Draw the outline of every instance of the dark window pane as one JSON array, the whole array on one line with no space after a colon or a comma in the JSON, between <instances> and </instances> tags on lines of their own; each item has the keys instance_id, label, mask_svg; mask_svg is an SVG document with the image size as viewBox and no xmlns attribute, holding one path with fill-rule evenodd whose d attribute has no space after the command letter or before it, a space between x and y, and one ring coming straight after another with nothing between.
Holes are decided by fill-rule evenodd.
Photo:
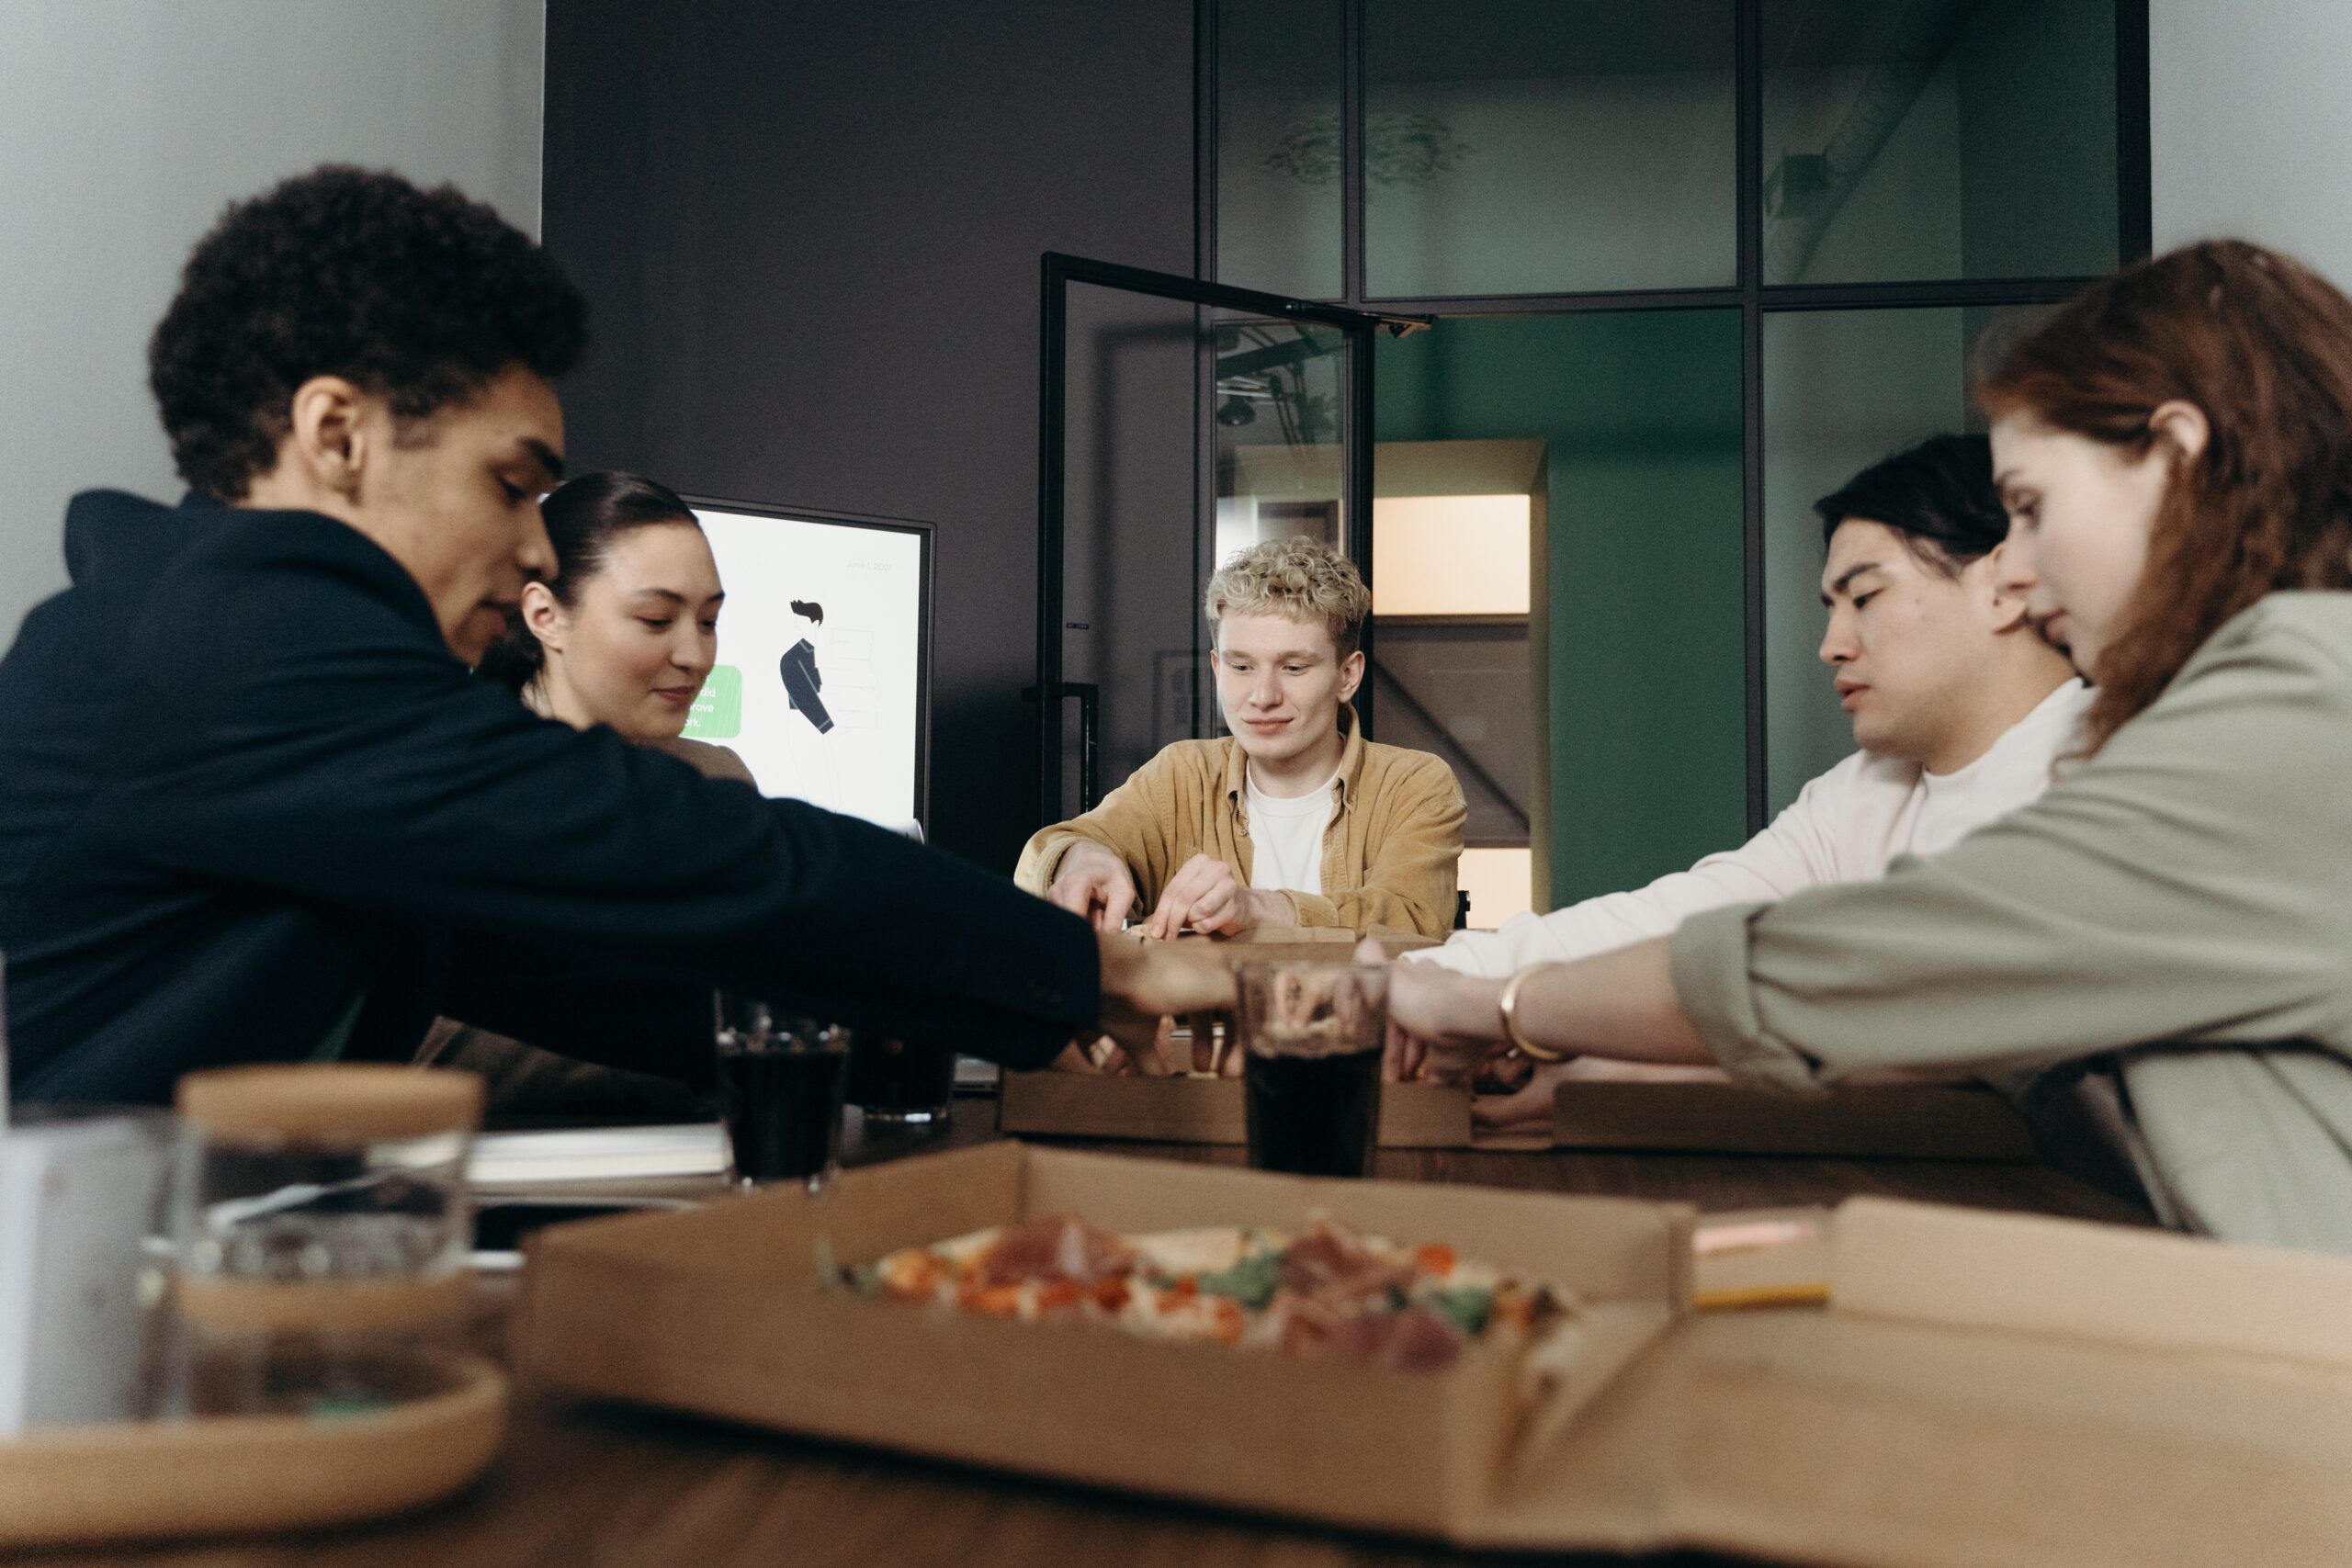
<instances>
[{"instance_id":1,"label":"dark window pane","mask_svg":"<svg viewBox=\"0 0 2352 1568\"><path fill-rule=\"evenodd\" d=\"M1743 838L1745 745L1740 333L1736 310L1606 313L1444 321L1429 333L1377 344L1376 491L1385 497L1419 493L1393 472L1401 443L1543 442L1544 519L1528 620L1532 701L1528 810L1536 848L1539 908L1639 885ZM1489 770L1509 793L1514 769L1499 761ZM1392 711L1384 692L1378 716L1385 734Z\"/></svg>"},{"instance_id":2,"label":"dark window pane","mask_svg":"<svg viewBox=\"0 0 2352 1568\"><path fill-rule=\"evenodd\" d=\"M2046 307L1768 312L1763 320L1767 756L1769 805L1775 813L1791 803L1805 784L1855 750L1850 723L1836 700L1830 673L1817 656L1827 618L1819 600L1826 539L1813 505L1875 460L1938 434L1983 427L1967 400L1968 372L1987 333L2005 340L2043 317Z\"/></svg>"},{"instance_id":3,"label":"dark window pane","mask_svg":"<svg viewBox=\"0 0 2352 1568\"><path fill-rule=\"evenodd\" d=\"M1366 0L1366 238L1368 294L1408 298L1727 286L1736 278L1734 8L1728 0L1628 5L1623 0Z\"/></svg>"},{"instance_id":4,"label":"dark window pane","mask_svg":"<svg viewBox=\"0 0 2352 1568\"><path fill-rule=\"evenodd\" d=\"M1073 283L1068 295L1064 438L1063 679L1095 686L1100 797L1170 742L1197 733L1191 688L1199 616L1190 588L1197 579L1198 530L1193 502L1197 461L1193 443L1199 330L1192 305ZM1080 708L1064 703L1064 810L1080 811Z\"/></svg>"},{"instance_id":5,"label":"dark window pane","mask_svg":"<svg viewBox=\"0 0 2352 1568\"><path fill-rule=\"evenodd\" d=\"M2102 0L1765 0L1763 13L1764 282L1771 284L2081 275L2110 270L2119 261L2114 2Z\"/></svg>"},{"instance_id":6,"label":"dark window pane","mask_svg":"<svg viewBox=\"0 0 2352 1568\"><path fill-rule=\"evenodd\" d=\"M1342 13L1339 0L1218 0L1216 50L1216 277L1227 284L1309 298L1338 298L1341 293L1341 110Z\"/></svg>"},{"instance_id":7,"label":"dark window pane","mask_svg":"<svg viewBox=\"0 0 2352 1568\"><path fill-rule=\"evenodd\" d=\"M1348 338L1336 328L1250 318L1217 310L1205 317L1214 365L1214 512L1209 569L1240 550L1272 539L1302 535L1344 549L1346 524L1342 505L1346 423L1349 416ZM1197 672L1204 735L1225 733L1211 672L1204 664ZM1205 580L1192 585L1191 612L1200 617Z\"/></svg>"}]
</instances>

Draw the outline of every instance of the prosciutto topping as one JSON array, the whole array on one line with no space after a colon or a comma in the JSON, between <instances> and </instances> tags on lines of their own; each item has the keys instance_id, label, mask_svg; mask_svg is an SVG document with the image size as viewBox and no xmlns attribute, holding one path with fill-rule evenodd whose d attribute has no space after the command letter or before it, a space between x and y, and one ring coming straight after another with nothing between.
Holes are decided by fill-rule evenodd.
<instances>
[{"instance_id":1,"label":"prosciutto topping","mask_svg":"<svg viewBox=\"0 0 2352 1568\"><path fill-rule=\"evenodd\" d=\"M1050 1281L1066 1280L1087 1284L1129 1272L1135 1262L1133 1251L1116 1235L1087 1226L1074 1216L1056 1216L1005 1230L982 1258L980 1279L987 1285L1012 1285L1029 1280Z\"/></svg>"},{"instance_id":2,"label":"prosciutto topping","mask_svg":"<svg viewBox=\"0 0 2352 1568\"><path fill-rule=\"evenodd\" d=\"M867 1294L1015 1319L1102 1321L1145 1337L1259 1347L1302 1358L1335 1359L1407 1373L1434 1372L1453 1365L1470 1344L1498 1327L1521 1336L1544 1329L1574 1307L1548 1287L1525 1285L1460 1259L1442 1244L1403 1248L1321 1215L1295 1233L1250 1228L1173 1232L1127 1239L1061 1214L891 1254L876 1263L842 1270L846 1284Z\"/></svg>"}]
</instances>

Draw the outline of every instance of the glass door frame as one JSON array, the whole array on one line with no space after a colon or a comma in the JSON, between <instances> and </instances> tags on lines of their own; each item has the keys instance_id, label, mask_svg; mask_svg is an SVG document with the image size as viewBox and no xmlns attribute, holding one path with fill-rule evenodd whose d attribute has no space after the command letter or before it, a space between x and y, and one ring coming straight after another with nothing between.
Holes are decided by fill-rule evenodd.
<instances>
[{"instance_id":1,"label":"glass door frame","mask_svg":"<svg viewBox=\"0 0 2352 1568\"><path fill-rule=\"evenodd\" d=\"M1401 335L1430 326L1428 318L1371 312L1329 302L1297 299L1048 251L1041 255L1038 588L1036 682L1023 694L1038 704L1039 824L1064 819L1062 719L1066 701L1080 703L1080 811L1098 801L1099 693L1094 683L1067 682L1063 660L1068 310L1069 287L1075 283L1194 306L1200 346L1193 407L1195 457L1193 516L1197 529L1215 503L1216 451L1207 412L1215 394L1214 340L1204 312L1222 310L1268 320L1335 328L1346 336L1347 416L1342 423L1341 545L1370 587L1373 573L1371 500L1374 490L1374 333L1381 329ZM1369 682L1355 705L1365 732L1372 733ZM1195 657L1202 630L1194 618Z\"/></svg>"},{"instance_id":2,"label":"glass door frame","mask_svg":"<svg viewBox=\"0 0 2352 1568\"><path fill-rule=\"evenodd\" d=\"M1909 280L1897 282L1768 284L1763 279L1762 237L1764 9L1767 0L1731 0L1734 29L1736 277L1729 286L1510 296L1375 297L1368 293L1365 235L1366 0L1323 0L1340 11L1340 294L1334 303L1363 309L1405 311L1424 321L1461 316L1736 308L1743 313L1744 455L1743 528L1746 555L1747 808L1751 834L1770 820L1765 691L1765 569L1762 318L1765 311L2061 303L2098 280L2089 276ZM2149 256L2153 244L2149 0L2109 0L2114 9L2119 266ZM1218 14L1216 0L1198 0L1195 31L1195 267L1205 277L1217 271Z\"/></svg>"}]
</instances>

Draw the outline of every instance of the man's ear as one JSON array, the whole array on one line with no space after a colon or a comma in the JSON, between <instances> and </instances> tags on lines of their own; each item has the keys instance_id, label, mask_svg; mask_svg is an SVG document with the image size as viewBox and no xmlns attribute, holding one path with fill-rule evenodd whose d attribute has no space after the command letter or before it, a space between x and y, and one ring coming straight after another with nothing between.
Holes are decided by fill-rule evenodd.
<instances>
[{"instance_id":1,"label":"man's ear","mask_svg":"<svg viewBox=\"0 0 2352 1568\"><path fill-rule=\"evenodd\" d=\"M1340 664L1338 700L1342 703L1350 702L1360 687L1366 669L1365 654L1360 649L1351 653Z\"/></svg>"},{"instance_id":2,"label":"man's ear","mask_svg":"<svg viewBox=\"0 0 2352 1568\"><path fill-rule=\"evenodd\" d=\"M2006 541L1963 569L1966 573L1978 578L1978 592L1985 597L1989 611L1991 629L1996 634L2006 634L2030 625L2027 618L2027 603L2023 597L2009 593L2003 589L2002 555L2007 547Z\"/></svg>"},{"instance_id":3,"label":"man's ear","mask_svg":"<svg viewBox=\"0 0 2352 1568\"><path fill-rule=\"evenodd\" d=\"M290 401L291 428L281 447L280 463L294 463L318 490L356 503L359 496L362 476L371 455L372 441L366 423L367 400L358 388L338 376L317 376L299 386Z\"/></svg>"},{"instance_id":4,"label":"man's ear","mask_svg":"<svg viewBox=\"0 0 2352 1568\"><path fill-rule=\"evenodd\" d=\"M525 626L546 650L560 652L563 617L562 608L550 589L543 582L532 581L525 584L520 600L520 611Z\"/></svg>"}]
</instances>

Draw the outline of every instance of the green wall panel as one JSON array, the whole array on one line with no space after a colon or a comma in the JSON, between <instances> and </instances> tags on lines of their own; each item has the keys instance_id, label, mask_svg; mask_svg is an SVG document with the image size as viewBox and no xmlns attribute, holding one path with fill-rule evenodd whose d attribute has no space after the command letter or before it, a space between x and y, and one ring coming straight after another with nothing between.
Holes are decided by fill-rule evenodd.
<instances>
[{"instance_id":1,"label":"green wall panel","mask_svg":"<svg viewBox=\"0 0 2352 1568\"><path fill-rule=\"evenodd\" d=\"M1450 319L1415 338L1381 340L1376 361L1376 432L1379 441L1539 438L1548 443L1550 496L1546 570L1553 899L1555 905L1641 884L1745 837L1745 667L1739 314L1732 310Z\"/></svg>"}]
</instances>

